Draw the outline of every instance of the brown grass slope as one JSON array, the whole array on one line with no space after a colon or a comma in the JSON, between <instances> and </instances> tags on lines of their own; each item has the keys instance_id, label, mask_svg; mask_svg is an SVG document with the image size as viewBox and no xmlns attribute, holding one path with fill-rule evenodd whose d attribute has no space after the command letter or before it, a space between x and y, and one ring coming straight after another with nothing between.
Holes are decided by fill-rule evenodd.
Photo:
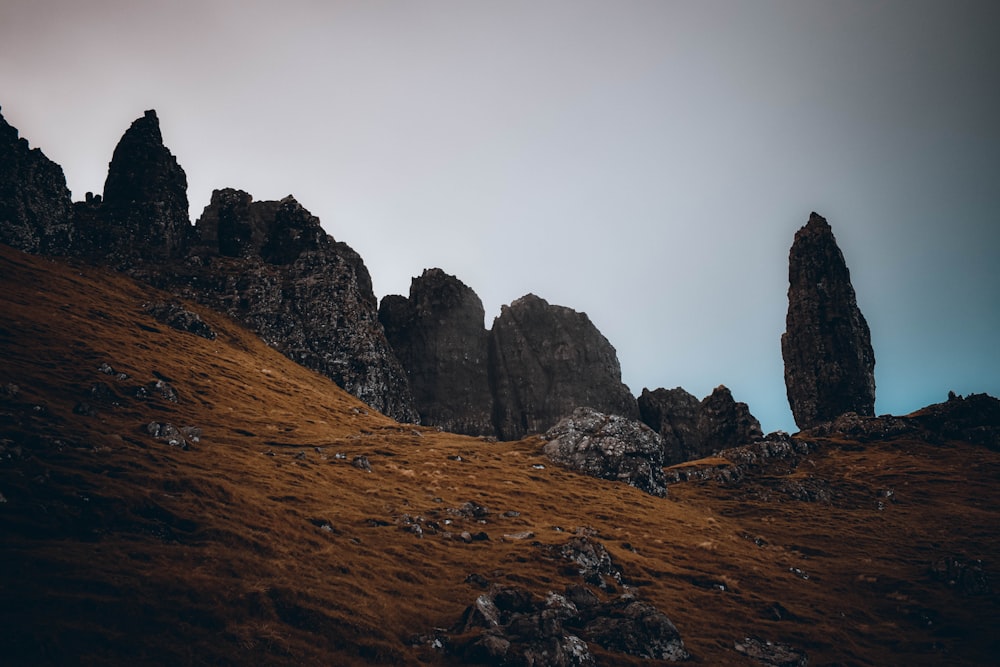
<instances>
[{"instance_id":1,"label":"brown grass slope","mask_svg":"<svg viewBox=\"0 0 1000 667\"><path fill-rule=\"evenodd\" d=\"M669 499L657 499L620 484L591 479L550 464L540 455L538 439L496 444L400 424L373 412L322 377L290 362L234 323L190 304L219 335L212 341L166 327L147 314L142 304L167 297L114 273L36 258L0 246L0 661L4 664L448 664L452 659L425 645L411 646L411 636L453 626L482 588L465 579L474 572L492 583L519 584L540 595L579 582L579 576L544 550L583 530L608 548L641 598L655 604L673 620L698 664L758 664L734 651L734 642L751 635L804 649L812 665L989 664L996 661L998 604L994 594L968 595L931 575L930 566L943 555L982 560L989 571L998 564L1000 454L973 445L905 440L870 444L830 441L803 463L732 487L710 482L673 484ZM150 421L200 427L203 437L187 451L154 439L145 429ZM135 397L134 388L164 378L177 391L178 401ZM490 510L483 520L453 512L469 500ZM633 660L592 647L601 664L641 664ZM788 489L821 489L830 500L805 502ZM485 532L490 539L470 542L445 537L443 533ZM407 528L406 516L424 518L422 538ZM120 380L96 370L104 362L130 377ZM371 460L371 473L349 465L360 454ZM98 409L92 417L73 410L83 400Z\"/></svg>"}]
</instances>

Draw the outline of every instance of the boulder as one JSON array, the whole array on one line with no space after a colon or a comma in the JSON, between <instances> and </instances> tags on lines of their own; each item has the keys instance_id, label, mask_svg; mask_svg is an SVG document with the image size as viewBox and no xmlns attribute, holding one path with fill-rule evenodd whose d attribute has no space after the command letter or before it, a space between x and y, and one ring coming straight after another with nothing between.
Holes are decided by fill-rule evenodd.
<instances>
[{"instance_id":1,"label":"boulder","mask_svg":"<svg viewBox=\"0 0 1000 667\"><path fill-rule=\"evenodd\" d=\"M639 417L636 402L629 390L621 381L621 371L615 350L585 314L565 307L552 305L531 293L502 308L494 322L490 340L490 365L494 399L494 421L499 439L519 439L529 433L542 433L579 406L587 406L599 411L631 418Z\"/></svg>"},{"instance_id":2,"label":"boulder","mask_svg":"<svg viewBox=\"0 0 1000 667\"><path fill-rule=\"evenodd\" d=\"M0 242L26 252L36 253L67 254L72 243L72 202L62 167L49 160L39 148L31 149L27 140L19 137L19 132L0 115Z\"/></svg>"},{"instance_id":3,"label":"boulder","mask_svg":"<svg viewBox=\"0 0 1000 667\"><path fill-rule=\"evenodd\" d=\"M652 495L663 497L667 492L663 470L663 442L659 435L645 424L617 415L608 415L589 408L579 408L546 432L544 437L547 441L542 450L551 460L595 477L624 482Z\"/></svg>"},{"instance_id":4,"label":"boulder","mask_svg":"<svg viewBox=\"0 0 1000 667\"><path fill-rule=\"evenodd\" d=\"M493 400L490 388L488 366L488 335L484 325L484 307L475 292L455 277L435 268L425 270L421 276L412 279L408 298L391 294L382 300L378 315L389 343L406 372L421 423L440 427L446 431L471 435L495 435L492 417Z\"/></svg>"},{"instance_id":5,"label":"boulder","mask_svg":"<svg viewBox=\"0 0 1000 667\"><path fill-rule=\"evenodd\" d=\"M796 424L803 430L852 411L862 416L873 416L875 398L874 357L868 324L858 307L848 268L827 220L813 212L807 224L796 233L789 257L789 281L786 329L781 339L787 395Z\"/></svg>"}]
</instances>

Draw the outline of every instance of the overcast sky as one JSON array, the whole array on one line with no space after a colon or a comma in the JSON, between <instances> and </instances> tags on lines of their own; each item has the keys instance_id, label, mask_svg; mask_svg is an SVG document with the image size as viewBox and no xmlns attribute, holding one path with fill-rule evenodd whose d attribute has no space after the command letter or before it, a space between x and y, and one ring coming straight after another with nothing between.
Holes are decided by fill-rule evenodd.
<instances>
[{"instance_id":1,"label":"overcast sky","mask_svg":"<svg viewBox=\"0 0 1000 667\"><path fill-rule=\"evenodd\" d=\"M787 303L787 257L794 233L814 210L829 220L847 261L876 352L877 412L902 414L945 398L947 392L1000 392L1000 1L783 1L439 1L1 0L0 5L0 104L7 121L63 168L75 200L102 189L112 151L124 130L147 109L157 109L165 142L187 172L193 222L217 187L243 188L259 200L293 195L322 221L327 232L359 251L372 274L377 296L408 292L410 278L433 266L456 275L482 297L488 327L503 305L531 291L553 303L584 311L615 347L630 389L681 386L701 398L723 383L770 429L796 430L785 398L780 343Z\"/></svg>"}]
</instances>

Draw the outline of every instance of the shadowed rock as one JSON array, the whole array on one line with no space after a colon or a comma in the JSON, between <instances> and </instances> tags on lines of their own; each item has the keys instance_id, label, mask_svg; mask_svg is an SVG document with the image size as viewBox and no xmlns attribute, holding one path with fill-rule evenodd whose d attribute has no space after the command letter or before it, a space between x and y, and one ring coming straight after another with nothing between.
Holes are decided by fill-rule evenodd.
<instances>
[{"instance_id":1,"label":"shadowed rock","mask_svg":"<svg viewBox=\"0 0 1000 667\"><path fill-rule=\"evenodd\" d=\"M874 370L875 360L867 322L858 308L848 269L829 225L823 217L812 213L807 224L796 233L789 257L789 282L786 330L781 339L787 395L796 424L803 430L850 412L865 416L874 416L875 387Z\"/></svg>"},{"instance_id":2,"label":"shadowed rock","mask_svg":"<svg viewBox=\"0 0 1000 667\"><path fill-rule=\"evenodd\" d=\"M667 493L662 467L663 444L659 435L646 425L617 415L607 415L588 408L579 408L546 432L543 450L550 459L595 477L625 482L649 494L662 497Z\"/></svg>"},{"instance_id":3,"label":"shadowed rock","mask_svg":"<svg viewBox=\"0 0 1000 667\"><path fill-rule=\"evenodd\" d=\"M671 465L708 456L720 450L753 442L761 438L763 434L759 422L750 412L746 403L735 401L729 389L720 384L708 397L700 401L681 388L649 390L645 388L637 400L642 421L660 434L664 444L664 465Z\"/></svg>"},{"instance_id":4,"label":"shadowed rock","mask_svg":"<svg viewBox=\"0 0 1000 667\"><path fill-rule=\"evenodd\" d=\"M555 306L530 293L504 308L494 322L491 339L490 360L494 398L494 422L499 438L509 440L544 431L578 407L587 406L602 412L636 418L638 411L634 397L621 381L621 371L615 350L585 314L560 306Z\"/></svg>"},{"instance_id":5,"label":"shadowed rock","mask_svg":"<svg viewBox=\"0 0 1000 667\"><path fill-rule=\"evenodd\" d=\"M157 116L154 110L147 110L124 134L115 149L104 188L103 209L104 228L91 230L99 236L93 240L94 246L102 249L115 260L126 262L131 259L163 260L179 257L185 248L190 230L186 175L171 152L164 146Z\"/></svg>"},{"instance_id":6,"label":"shadowed rock","mask_svg":"<svg viewBox=\"0 0 1000 667\"><path fill-rule=\"evenodd\" d=\"M290 196L278 201L255 202L247 192L229 189L214 191L212 199L194 228L197 244L184 263L148 264L133 273L153 284L202 303L227 314L257 333L264 341L293 360L333 379L337 384L381 412L400 421L417 421L405 373L388 344L378 319L371 278L359 254L326 234L317 218Z\"/></svg>"},{"instance_id":7,"label":"shadowed rock","mask_svg":"<svg viewBox=\"0 0 1000 667\"><path fill-rule=\"evenodd\" d=\"M66 254L71 242L71 227L72 207L69 190L61 167L47 158L39 148L31 149L27 140L19 137L18 129L12 128L0 114L0 241L23 251L37 253Z\"/></svg>"},{"instance_id":8,"label":"shadowed rock","mask_svg":"<svg viewBox=\"0 0 1000 667\"><path fill-rule=\"evenodd\" d=\"M411 282L409 298L392 294L382 299L378 316L395 354L406 371L421 423L438 426L448 431L471 435L493 435L492 412L493 399L490 391L488 367L488 334L484 327L484 307L474 291L456 278L439 269L429 269Z\"/></svg>"}]
</instances>

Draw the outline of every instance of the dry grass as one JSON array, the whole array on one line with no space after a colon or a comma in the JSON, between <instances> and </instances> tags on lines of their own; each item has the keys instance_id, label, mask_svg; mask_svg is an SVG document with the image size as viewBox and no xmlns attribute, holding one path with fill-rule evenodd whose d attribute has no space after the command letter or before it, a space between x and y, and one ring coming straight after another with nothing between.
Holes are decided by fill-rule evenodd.
<instances>
[{"instance_id":1,"label":"dry grass","mask_svg":"<svg viewBox=\"0 0 1000 667\"><path fill-rule=\"evenodd\" d=\"M932 561L947 554L983 559L994 572L998 559L1000 455L980 447L901 440L864 446L832 442L795 471L727 489L710 482L675 484L668 499L653 498L626 486L590 479L553 465L540 456L538 439L498 444L397 423L368 409L325 379L285 359L229 320L194 307L219 335L215 342L173 330L147 316L141 304L164 296L115 274L33 258L0 246L0 388L13 382L21 391L0 399L0 532L0 653L5 664L444 664L448 660L426 646L410 647L410 636L453 625L481 589L465 578L475 572L491 582L520 584L541 594L579 581L577 576L543 549L581 529L606 545L640 595L670 615L699 664L753 664L733 650L733 642L750 634L804 648L812 665L991 664L998 653L995 595L964 597L928 574ZM150 420L202 428L202 440L186 451L156 441L144 431ZM795 501L779 490L789 481L827 485L835 497L831 504ZM119 407L94 401L96 417L73 414L95 383L105 383L121 398ZM180 401L134 399L132 387L167 377ZM468 543L434 534L431 522L452 533L485 531L490 539ZM490 509L485 523L451 512L469 500ZM131 377L121 382L96 370L104 361ZM423 518L423 538L406 529L406 515ZM360 454L372 461L371 473L349 465ZM623 664L620 658L594 651L605 664ZM503 537L533 531L529 540Z\"/></svg>"}]
</instances>

